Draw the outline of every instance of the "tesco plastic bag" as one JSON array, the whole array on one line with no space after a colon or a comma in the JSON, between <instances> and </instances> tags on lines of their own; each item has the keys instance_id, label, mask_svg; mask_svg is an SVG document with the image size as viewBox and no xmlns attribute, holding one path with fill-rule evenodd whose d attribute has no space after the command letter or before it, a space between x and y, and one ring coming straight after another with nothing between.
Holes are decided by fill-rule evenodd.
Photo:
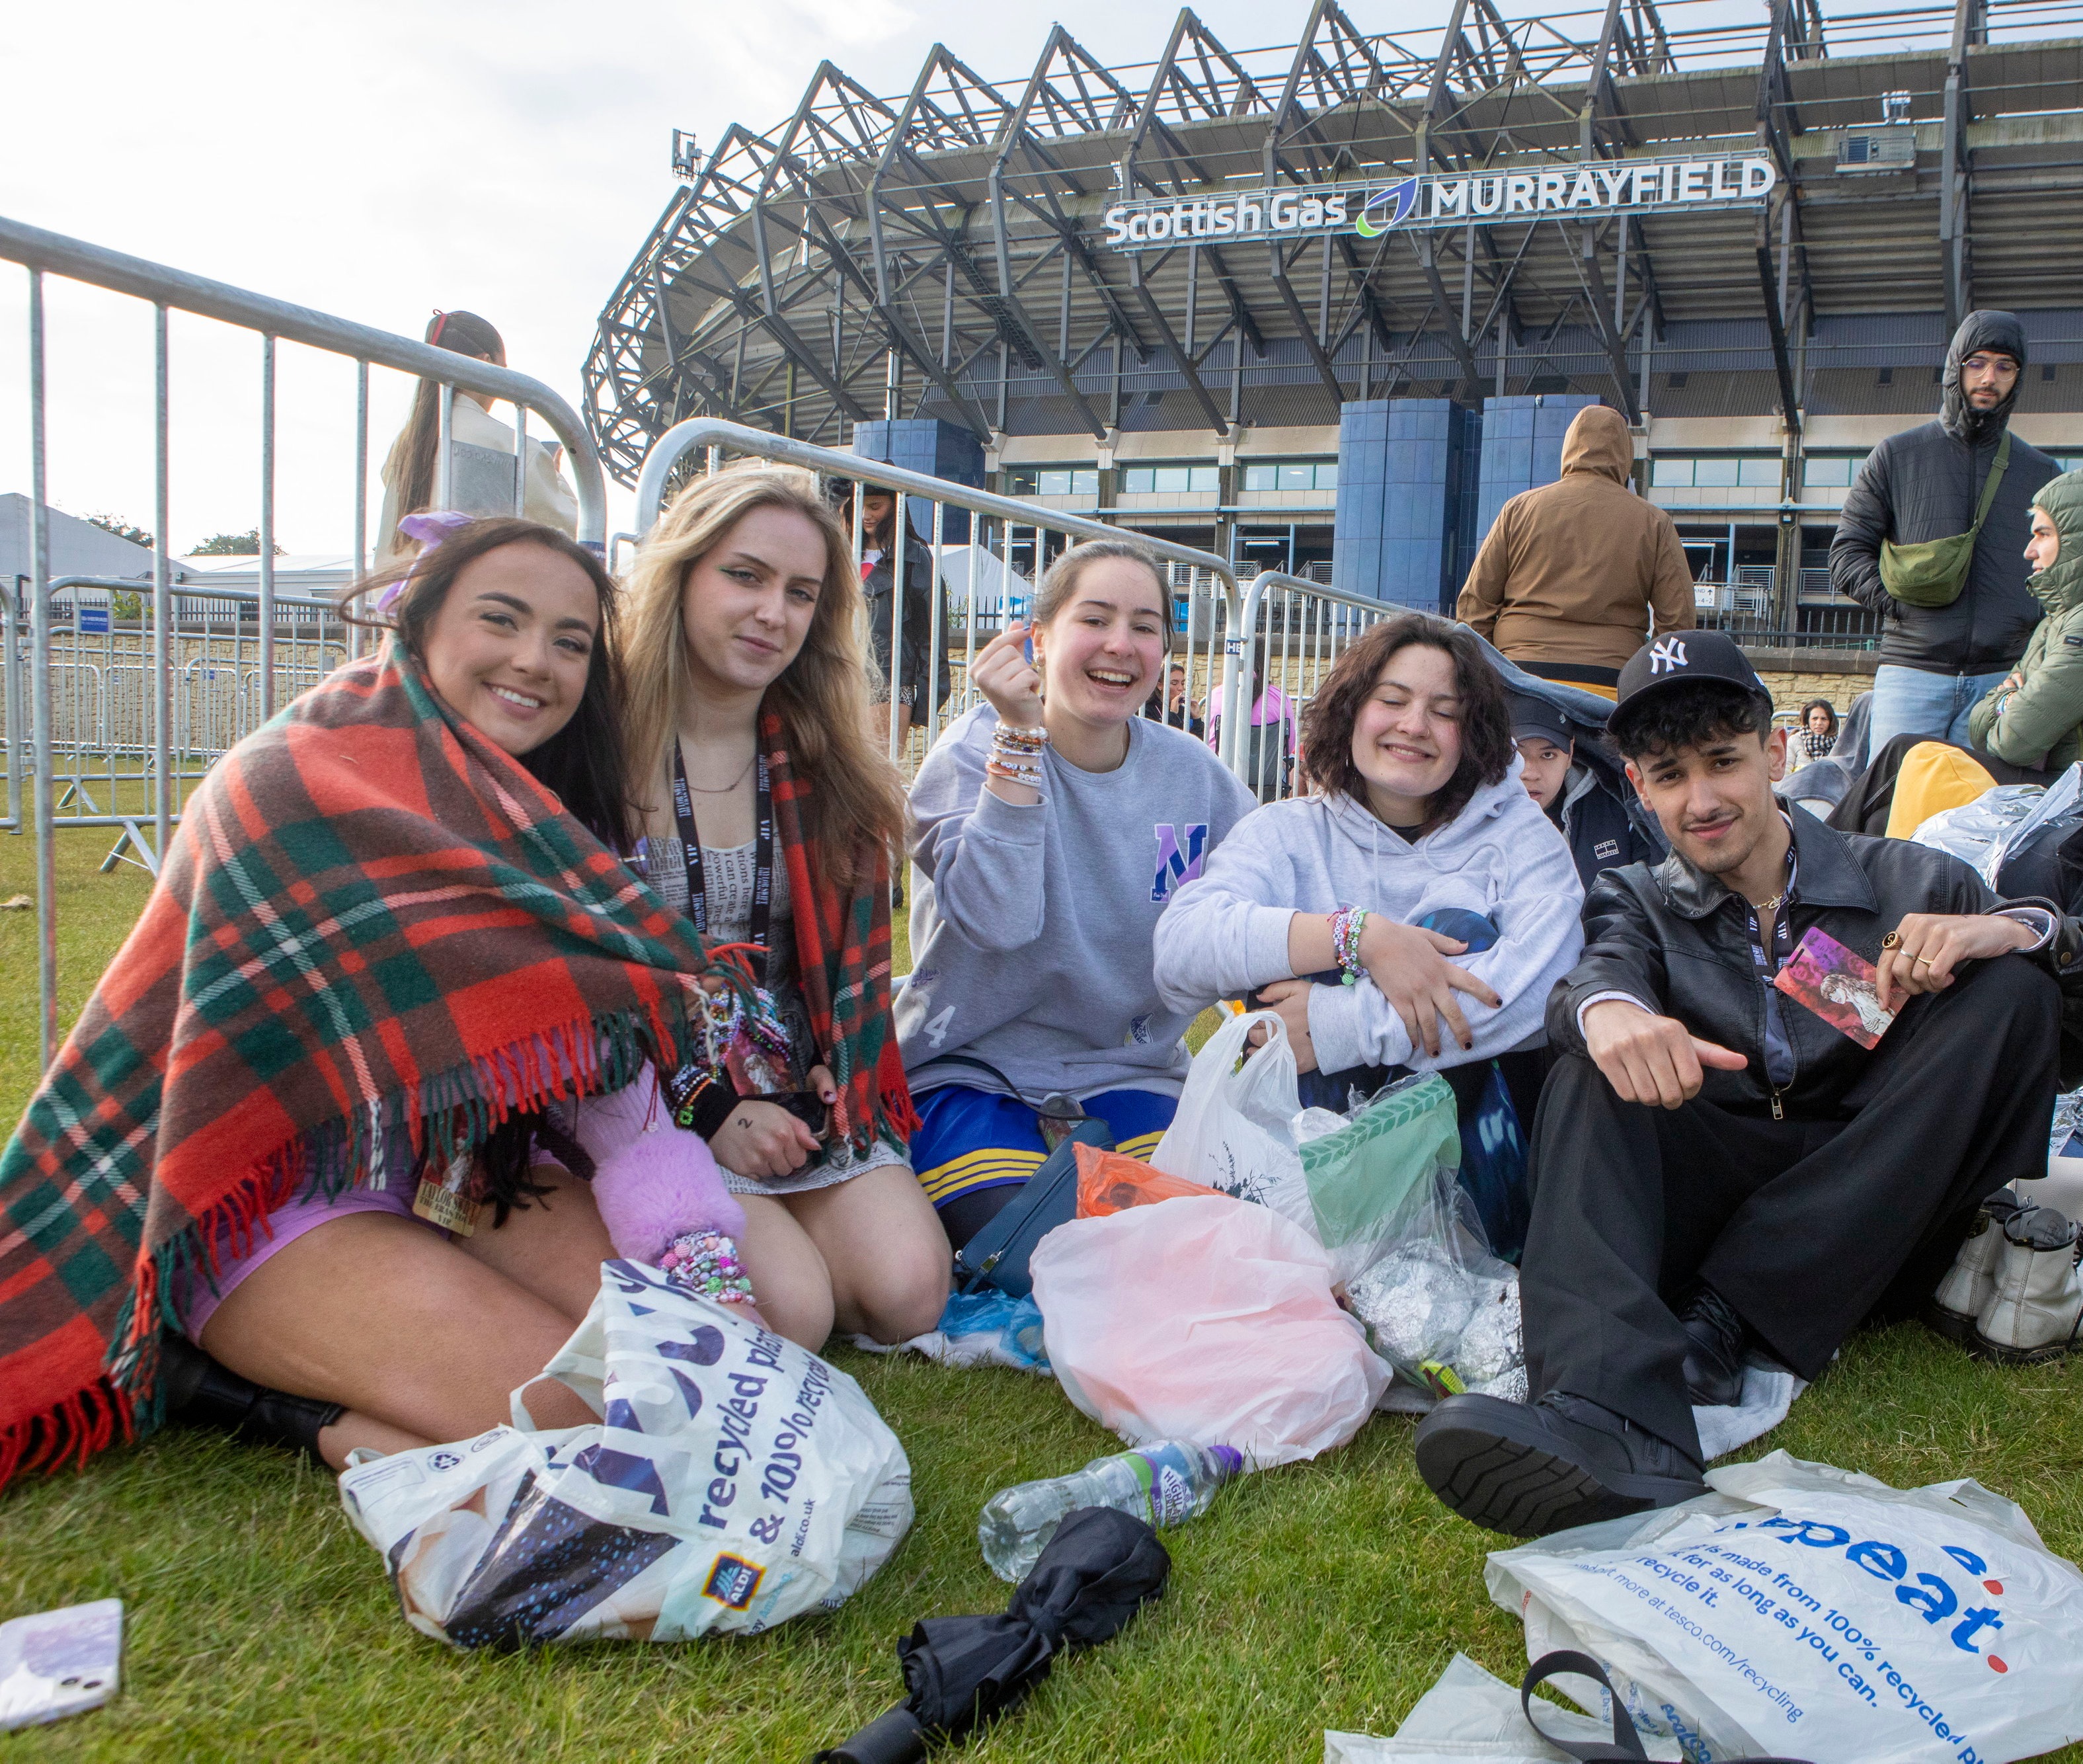
<instances>
[{"instance_id":1,"label":"tesco plastic bag","mask_svg":"<svg viewBox=\"0 0 2083 1764\"><path fill-rule=\"evenodd\" d=\"M602 1288L585 1320L544 1371L576 1393L601 1419L578 1428L537 1431L516 1391L513 1423L469 1440L390 1454L347 1470L339 1485L349 1521L382 1555L408 1622L424 1633L463 1648L614 1639L675 1641L713 1632L755 1633L813 1608L836 1609L882 1565L913 1519L908 1462L901 1445L851 1378L731 1307L693 1296L651 1267L617 1260L603 1264Z\"/></svg>"},{"instance_id":2,"label":"tesco plastic bag","mask_svg":"<svg viewBox=\"0 0 2083 1764\"><path fill-rule=\"evenodd\" d=\"M1872 1478L1774 1453L1758 1462L1709 1470L1712 1493L1673 1508L1578 1529L1489 1556L1485 1580L1498 1604L1523 1616L1529 1660L1558 1648L1579 1649L1603 1665L1641 1733L1696 1759L1754 1754L1804 1758L1829 1764L1996 1764L2040 1755L2083 1736L2083 1686L2077 1638L2083 1628L2083 1572L2048 1551L2020 1508L1968 1479L1899 1491ZM1580 1677L1555 1681L1594 1715L1605 1711L1604 1694Z\"/></svg>"},{"instance_id":3,"label":"tesco plastic bag","mask_svg":"<svg viewBox=\"0 0 2083 1764\"><path fill-rule=\"evenodd\" d=\"M1034 1250L1032 1265L1050 1363L1073 1404L1134 1445L1170 1437L1234 1447L1259 1469L1307 1458L1349 1440L1370 1415L1388 1381L1389 1369L1369 1350L1360 1326L1333 1301L1330 1258L1305 1232L1275 1212L1211 1195L1130 1208L1105 1217L1071 1220L1050 1232Z\"/></svg>"},{"instance_id":4,"label":"tesco plastic bag","mask_svg":"<svg viewBox=\"0 0 2083 1764\"><path fill-rule=\"evenodd\" d=\"M1329 1250L1336 1281L1346 1281L1374 1261L1402 1229L1401 1220L1415 1199L1428 1192L1437 1172L1459 1167L1460 1145L1452 1091L1436 1074L1423 1074L1392 1085L1356 1108L1350 1119L1329 1132L1313 1131L1324 1110L1301 1109L1295 1062L1285 1026L1274 1013L1234 1016L1219 1026L1194 1058L1172 1123L1151 1157L1156 1169L1267 1207L1292 1221ZM1255 1026L1268 1026L1267 1042L1244 1058Z\"/></svg>"}]
</instances>

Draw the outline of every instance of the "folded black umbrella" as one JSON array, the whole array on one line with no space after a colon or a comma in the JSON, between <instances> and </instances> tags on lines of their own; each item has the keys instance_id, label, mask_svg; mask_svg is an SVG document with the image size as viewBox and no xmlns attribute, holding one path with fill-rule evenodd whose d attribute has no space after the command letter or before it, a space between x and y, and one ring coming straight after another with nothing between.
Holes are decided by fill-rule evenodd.
<instances>
[{"instance_id":1,"label":"folded black umbrella","mask_svg":"<svg viewBox=\"0 0 2083 1764\"><path fill-rule=\"evenodd\" d=\"M1058 1652L1106 1641L1120 1631L1145 1601L1161 1594L1171 1569L1168 1555L1147 1523L1109 1508L1084 1508L1068 1513L1001 1615L927 1618L897 1648L908 1693L906 1699L837 1747L817 1753L812 1764L914 1764L926 1755L928 1743L959 1740L976 1726L1016 1707L1048 1673Z\"/></svg>"}]
</instances>

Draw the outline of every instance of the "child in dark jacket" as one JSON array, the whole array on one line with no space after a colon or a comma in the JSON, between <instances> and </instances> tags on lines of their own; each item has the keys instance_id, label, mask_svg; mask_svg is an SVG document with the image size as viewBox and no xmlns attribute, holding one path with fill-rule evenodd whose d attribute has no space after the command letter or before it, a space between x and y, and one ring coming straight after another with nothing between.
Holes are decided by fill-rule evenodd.
<instances>
[{"instance_id":1,"label":"child in dark jacket","mask_svg":"<svg viewBox=\"0 0 2083 1764\"><path fill-rule=\"evenodd\" d=\"M1509 693L1513 736L1523 759L1524 787L1564 835L1587 891L1600 872L1632 862L1661 862L1666 849L1616 768L1587 742L1580 755L1570 724L1555 707L1528 694Z\"/></svg>"}]
</instances>

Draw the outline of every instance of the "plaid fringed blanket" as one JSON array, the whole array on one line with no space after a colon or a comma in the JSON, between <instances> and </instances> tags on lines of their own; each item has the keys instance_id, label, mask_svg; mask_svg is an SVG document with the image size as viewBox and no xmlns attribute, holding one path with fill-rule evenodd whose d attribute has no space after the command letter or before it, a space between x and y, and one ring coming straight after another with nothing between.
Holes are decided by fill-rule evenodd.
<instances>
[{"instance_id":1,"label":"plaid fringed blanket","mask_svg":"<svg viewBox=\"0 0 2083 1764\"><path fill-rule=\"evenodd\" d=\"M515 761L442 709L394 645L382 658L345 666L233 750L191 797L141 920L96 989L0 1161L0 1483L20 1465L78 1458L153 1422L158 1330L181 1266L238 1242L295 1192L365 1182L392 1135L444 1156L475 1145L507 1112L627 1081L647 1056L667 1070L701 1047L684 979L710 967L695 936ZM887 920L880 993L887 1023Z\"/></svg>"},{"instance_id":2,"label":"plaid fringed blanket","mask_svg":"<svg viewBox=\"0 0 2083 1764\"><path fill-rule=\"evenodd\" d=\"M892 1017L889 853L877 849L860 853L852 891L846 896L816 872L816 852L805 844L801 807L807 787L796 775L784 743L780 719L769 712L762 717L761 739L767 750L778 840L784 850L792 902L798 903L792 915L798 971L818 1055L829 1060L839 1098L834 1111L834 1131L848 1138L856 1153L865 1152L878 1135L901 1149L919 1124L904 1075Z\"/></svg>"}]
</instances>

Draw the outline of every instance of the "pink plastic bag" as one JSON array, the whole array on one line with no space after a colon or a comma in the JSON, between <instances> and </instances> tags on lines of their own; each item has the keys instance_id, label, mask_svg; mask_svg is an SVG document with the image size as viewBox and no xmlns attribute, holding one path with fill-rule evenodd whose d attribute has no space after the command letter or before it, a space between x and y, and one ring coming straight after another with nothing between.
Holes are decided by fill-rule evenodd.
<instances>
[{"instance_id":1,"label":"pink plastic bag","mask_svg":"<svg viewBox=\"0 0 2083 1764\"><path fill-rule=\"evenodd\" d=\"M1168 1437L1235 1447L1257 1468L1307 1459L1349 1440L1371 1414L1391 1374L1367 1344L1362 1328L1333 1301L1330 1257L1298 1226L1270 1209L1212 1195L1168 1199L1057 1227L1040 1242L1030 1263L1050 1364L1074 1405L1134 1445Z\"/></svg>"}]
</instances>

